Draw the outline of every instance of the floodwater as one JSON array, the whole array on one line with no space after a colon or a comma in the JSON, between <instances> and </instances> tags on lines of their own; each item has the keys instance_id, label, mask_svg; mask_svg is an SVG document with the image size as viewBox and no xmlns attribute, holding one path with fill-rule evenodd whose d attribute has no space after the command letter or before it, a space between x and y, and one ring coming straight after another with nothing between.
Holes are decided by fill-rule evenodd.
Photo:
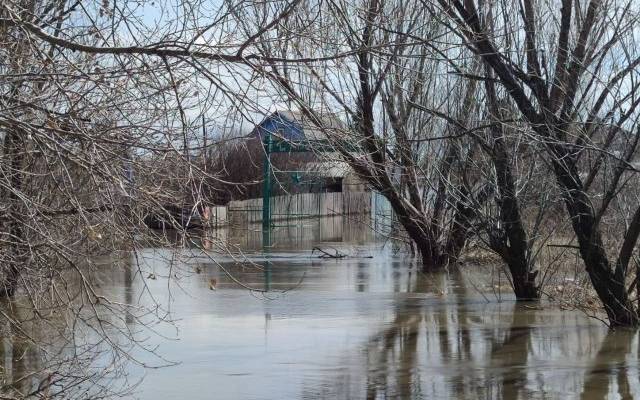
<instances>
[{"instance_id":1,"label":"floodwater","mask_svg":"<svg viewBox=\"0 0 640 400\"><path fill-rule=\"evenodd\" d=\"M485 287L484 277L469 266L458 272L421 274L411 260L395 253L389 244L375 240L375 235L362 233L349 222L334 218L319 228L311 220L275 231L273 247L266 253L258 251L250 236L227 232L204 240L211 251L189 250L176 255L171 249L141 248L130 262L140 266L140 273L117 270L104 274L104 288L113 298L133 304L153 300L167 309L174 322L158 326L150 342L165 359L178 364L153 370L130 365L130 381L145 378L135 389L135 397L142 399L574 399L625 399L640 395L637 333L626 331L610 332L599 322L576 311L563 311L551 305L516 304L507 294L498 298ZM221 241L236 243L244 252L231 257L214 253ZM319 258L315 245L329 253L349 254L341 259ZM154 279L139 280L139 274L154 274ZM235 281L265 292L250 292Z\"/></svg>"}]
</instances>

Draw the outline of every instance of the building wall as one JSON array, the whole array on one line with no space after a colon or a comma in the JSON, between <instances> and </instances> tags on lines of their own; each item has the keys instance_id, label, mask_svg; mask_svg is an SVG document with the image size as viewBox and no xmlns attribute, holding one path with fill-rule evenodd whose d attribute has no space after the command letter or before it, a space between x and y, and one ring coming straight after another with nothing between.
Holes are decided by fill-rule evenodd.
<instances>
[{"instance_id":1,"label":"building wall","mask_svg":"<svg viewBox=\"0 0 640 400\"><path fill-rule=\"evenodd\" d=\"M352 171L345 174L343 178L342 185L342 192L366 192L370 190L364 181L353 172Z\"/></svg>"}]
</instances>

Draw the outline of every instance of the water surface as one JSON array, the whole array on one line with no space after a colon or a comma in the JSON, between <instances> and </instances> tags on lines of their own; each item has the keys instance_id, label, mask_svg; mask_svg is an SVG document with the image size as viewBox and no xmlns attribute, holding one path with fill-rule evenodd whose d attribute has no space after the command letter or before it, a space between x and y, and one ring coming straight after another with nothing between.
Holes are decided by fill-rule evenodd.
<instances>
[{"instance_id":1,"label":"water surface","mask_svg":"<svg viewBox=\"0 0 640 400\"><path fill-rule=\"evenodd\" d=\"M147 283L159 302L168 302L167 287L171 288L172 301L170 309L178 330L162 332L178 339L159 341L162 355L181 363L174 367L148 371L136 394L143 399L174 398L203 399L384 399L388 398L445 399L457 398L480 399L578 399L629 398L639 393L638 366L638 343L634 331L609 332L601 323L577 311L563 311L552 305L517 304L506 294L499 300L489 291L478 293L491 283L472 267L440 274L422 274L408 258L396 255L381 243L369 241L324 241L311 234L309 241L284 241L267 253L247 251L248 262L238 262L216 255L215 262L195 250L176 259L167 249L141 249L138 259L159 278ZM124 290L128 299L136 299L143 290L141 281L134 279L126 284L115 279L113 291ZM338 260L317 258L310 249L317 245L353 256ZM170 259L180 275L179 287L161 277L169 275ZM233 282L224 271L251 287L269 291L265 293L252 293ZM215 280L215 291L210 288L211 278ZM134 377L142 371L132 368Z\"/></svg>"},{"instance_id":2,"label":"water surface","mask_svg":"<svg viewBox=\"0 0 640 400\"><path fill-rule=\"evenodd\" d=\"M508 294L494 295L494 284L484 271L469 265L446 273L422 274L413 262L367 229L347 220L336 218L281 227L274 232L272 246L263 251L260 230L210 232L200 244L206 248L181 250L148 247L126 257L125 268L115 267L116 261L106 257L96 276L101 290L113 301L154 309L168 322L150 325L153 332L139 323L146 319L125 315L126 327L165 360L134 349L131 354L151 367L176 362L171 368L144 368L133 362L126 364L129 383L144 378L135 389L135 397L144 399L624 399L640 396L638 365L638 340L635 331L608 331L603 324L577 311L564 311L551 304L516 304ZM5 381L26 374L30 365L17 343L3 340ZM340 259L318 258L317 246L329 253L349 255ZM232 243L234 255L224 254L221 248Z\"/></svg>"}]
</instances>

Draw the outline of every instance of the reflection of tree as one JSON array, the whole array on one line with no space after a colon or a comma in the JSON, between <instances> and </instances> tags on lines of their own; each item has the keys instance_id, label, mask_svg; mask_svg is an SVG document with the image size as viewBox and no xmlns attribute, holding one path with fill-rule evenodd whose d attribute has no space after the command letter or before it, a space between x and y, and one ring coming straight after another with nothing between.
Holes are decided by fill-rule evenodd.
<instances>
[{"instance_id":1,"label":"reflection of tree","mask_svg":"<svg viewBox=\"0 0 640 400\"><path fill-rule=\"evenodd\" d=\"M153 358L155 349L146 345L144 330L157 329L160 324L144 325L148 319L163 312L152 299L149 307L141 306L141 298L150 299L143 294L149 290L145 281L139 278L142 274L141 266L133 256L120 258L110 257L106 260L110 268L91 268L79 265L77 272L70 271L59 279L58 284L65 290L48 292L49 296L37 304L37 312L33 312L34 307L28 303L32 298L25 296L18 296L10 301L0 302L0 334L3 340L0 344L0 380L0 398L102 398L123 396L127 393L128 365L141 365L136 357L144 350L146 365L155 366L170 365L159 357ZM90 302L86 295L87 282L91 282L92 295L101 301ZM68 304L66 313L61 311L61 304ZM142 256L139 262L144 263Z\"/></svg>"},{"instance_id":2,"label":"reflection of tree","mask_svg":"<svg viewBox=\"0 0 640 400\"><path fill-rule=\"evenodd\" d=\"M37 350L31 339L19 330L13 321L17 321L16 305L4 299L0 304L3 312L1 328L3 339L0 345L0 358L4 363L0 375L2 379L2 386L0 386L0 398L21 398L31 394L42 394L48 392L47 380L42 373Z\"/></svg>"},{"instance_id":3,"label":"reflection of tree","mask_svg":"<svg viewBox=\"0 0 640 400\"><path fill-rule=\"evenodd\" d=\"M586 375L583 390L581 394L581 399L605 399L610 393L610 382L616 379L619 393L622 399L628 399L633 398L630 387L628 376L628 370L626 364L626 356L631 352L631 345L636 332L627 330L618 330L614 331L609 331L602 341L601 347L592 362L592 366Z\"/></svg>"},{"instance_id":4,"label":"reflection of tree","mask_svg":"<svg viewBox=\"0 0 640 400\"><path fill-rule=\"evenodd\" d=\"M371 340L367 347L367 399L378 398L379 394L396 396L400 398L409 398L420 393L419 372L417 362L418 344L421 325L425 321L426 311L424 307L416 308L415 300L406 298L396 303L395 316L389 327ZM431 273L427 274L419 273L415 280L411 281L410 292L442 295L446 289L446 276L438 273ZM436 317L439 326L447 326L446 309L441 308ZM440 341L440 345L446 347L449 342L446 338L446 328L437 330L445 335L445 339ZM394 277L394 286L398 286L396 277ZM445 348L443 352L448 353L449 349ZM393 376L393 382L388 381Z\"/></svg>"},{"instance_id":5,"label":"reflection of tree","mask_svg":"<svg viewBox=\"0 0 640 400\"><path fill-rule=\"evenodd\" d=\"M401 308L396 311L396 315L390 327L369 343L367 347L367 399L373 399L378 398L378 393L382 393L386 396L390 390L396 390L396 395L402 398L410 398L412 390L417 389L417 382L415 381L417 344L422 316L411 313ZM387 380L394 375L396 388Z\"/></svg>"},{"instance_id":6,"label":"reflection of tree","mask_svg":"<svg viewBox=\"0 0 640 400\"><path fill-rule=\"evenodd\" d=\"M367 372L367 399L383 397L414 398L426 394L421 391L419 362L424 362L425 357L431 360L439 358L440 363L453 371L466 362L472 363L472 346L484 344L489 350L487 355L488 365L482 369L490 371L497 369L500 374L500 380L494 389L498 392L487 392L487 379L476 376L473 367L447 381L441 394L454 398L473 398L492 397L515 399L524 385L533 322L535 311L517 307L513 308L507 329L483 330L484 336L472 335L473 325L471 320L474 313L465 302L471 297L458 270L449 275L439 274L418 274L411 288L414 293L424 293L439 299L418 307L415 300L408 298L397 303L394 318L389 327L374 337L367 346L366 368ZM419 355L420 339L423 332L426 337L428 354Z\"/></svg>"},{"instance_id":7,"label":"reflection of tree","mask_svg":"<svg viewBox=\"0 0 640 400\"><path fill-rule=\"evenodd\" d=\"M465 286L461 273L455 271L448 274L417 274L413 273L402 276L391 275L393 290L408 288L411 293L395 295L391 320L368 340L358 358L345 358L348 373L331 377L329 382L307 388L307 398L320 398L314 390L327 389L324 398L416 398L525 399L559 389L548 385L571 385L570 390L578 393L582 384L573 368L566 376L556 374L549 367L549 362L562 364L568 358L572 360L587 356L593 352L585 343L598 333L592 329L582 330L579 325L567 325L565 317L559 315L550 320L548 312L541 313L535 308L513 302L485 303L479 295ZM585 382L582 398L604 399L610 393L612 381L616 380L620 398L631 398L632 387L624 359L631 349L633 332L610 332L602 343ZM563 337L557 337L559 328Z\"/></svg>"},{"instance_id":8,"label":"reflection of tree","mask_svg":"<svg viewBox=\"0 0 640 400\"><path fill-rule=\"evenodd\" d=\"M126 310L125 319L126 323L130 325L134 323L135 319L129 308L133 306L134 299L133 298L133 279L134 275L133 266L130 259L126 259L125 265L123 266L124 270L124 286L123 286L125 293L125 304L129 306Z\"/></svg>"},{"instance_id":9,"label":"reflection of tree","mask_svg":"<svg viewBox=\"0 0 640 400\"><path fill-rule=\"evenodd\" d=\"M499 368L500 374L500 381L498 390L504 399L517 399L526 382L526 368L529 354L531 347L531 336L536 311L524 309L522 306L515 306L512 311L512 317L503 339L499 340L495 338L491 340L490 366Z\"/></svg>"}]
</instances>

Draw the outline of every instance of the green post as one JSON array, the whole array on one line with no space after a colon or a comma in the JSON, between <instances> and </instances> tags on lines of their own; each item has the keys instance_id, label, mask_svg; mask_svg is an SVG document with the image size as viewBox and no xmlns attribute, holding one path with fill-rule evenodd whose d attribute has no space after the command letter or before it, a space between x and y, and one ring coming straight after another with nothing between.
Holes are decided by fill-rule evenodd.
<instances>
[{"instance_id":1,"label":"green post","mask_svg":"<svg viewBox=\"0 0 640 400\"><path fill-rule=\"evenodd\" d=\"M264 138L264 148L265 152L264 165L263 199L262 212L262 220L263 234L270 231L271 227L271 206L270 202L271 192L271 181L272 175L270 157L272 150L272 138L271 134L267 132Z\"/></svg>"},{"instance_id":2,"label":"green post","mask_svg":"<svg viewBox=\"0 0 640 400\"><path fill-rule=\"evenodd\" d=\"M264 265L264 290L266 291L270 291L271 289L271 265L272 265L271 261L267 261L263 263Z\"/></svg>"}]
</instances>

